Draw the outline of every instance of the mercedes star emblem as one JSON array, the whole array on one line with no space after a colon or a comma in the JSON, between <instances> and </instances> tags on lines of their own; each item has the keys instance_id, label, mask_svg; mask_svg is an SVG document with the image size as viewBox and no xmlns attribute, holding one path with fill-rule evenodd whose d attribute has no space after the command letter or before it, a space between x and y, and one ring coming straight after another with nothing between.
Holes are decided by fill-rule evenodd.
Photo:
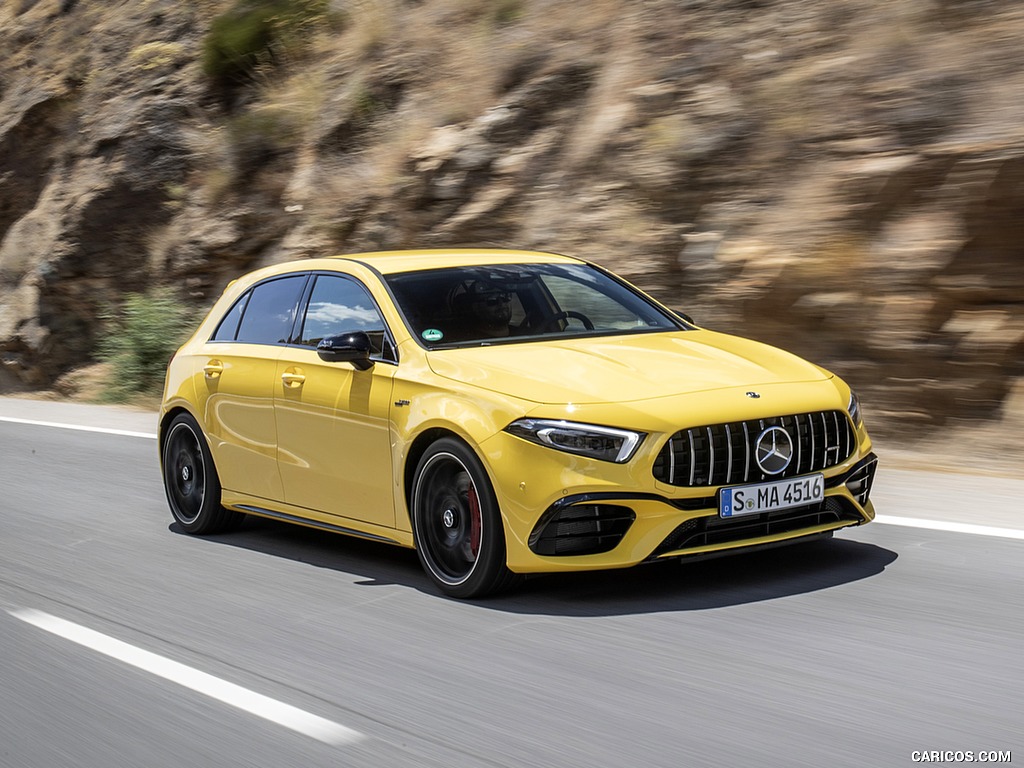
<instances>
[{"instance_id":1,"label":"mercedes star emblem","mask_svg":"<svg viewBox=\"0 0 1024 768\"><path fill-rule=\"evenodd\" d=\"M786 430L781 427L774 426L764 429L756 439L755 445L757 465L767 474L776 475L784 471L790 464L793 457L794 449L792 438Z\"/></svg>"}]
</instances>

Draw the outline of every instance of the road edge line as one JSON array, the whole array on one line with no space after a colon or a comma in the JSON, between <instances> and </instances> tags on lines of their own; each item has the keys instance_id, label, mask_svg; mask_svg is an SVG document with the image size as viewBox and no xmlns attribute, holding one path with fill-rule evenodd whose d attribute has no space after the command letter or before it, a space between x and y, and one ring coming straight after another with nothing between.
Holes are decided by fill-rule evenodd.
<instances>
[{"instance_id":1,"label":"road edge line","mask_svg":"<svg viewBox=\"0 0 1024 768\"><path fill-rule=\"evenodd\" d=\"M46 421L25 419L5 416L0 416L0 422L4 422L36 426L41 426L99 433L150 439L156 439L157 435L153 433L142 432L109 428Z\"/></svg>"},{"instance_id":2,"label":"road edge line","mask_svg":"<svg viewBox=\"0 0 1024 768\"><path fill-rule=\"evenodd\" d=\"M1024 540L1024 530L1018 529L997 527L974 524L883 515L876 515L874 522L885 525L892 525L950 532Z\"/></svg>"}]
</instances>

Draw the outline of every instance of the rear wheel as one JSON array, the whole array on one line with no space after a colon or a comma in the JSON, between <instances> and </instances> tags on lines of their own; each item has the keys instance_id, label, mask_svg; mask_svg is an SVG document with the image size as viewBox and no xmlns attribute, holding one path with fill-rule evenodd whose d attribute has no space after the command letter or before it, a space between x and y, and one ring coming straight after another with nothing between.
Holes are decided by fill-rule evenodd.
<instances>
[{"instance_id":1,"label":"rear wheel","mask_svg":"<svg viewBox=\"0 0 1024 768\"><path fill-rule=\"evenodd\" d=\"M212 534L235 527L244 517L239 513L221 507L221 487L209 447L196 420L190 414L182 413L175 417L168 427L162 455L164 486L174 520L187 532L193 534Z\"/></svg>"},{"instance_id":2,"label":"rear wheel","mask_svg":"<svg viewBox=\"0 0 1024 768\"><path fill-rule=\"evenodd\" d=\"M417 553L426 572L444 593L457 598L474 598L496 593L512 584L516 577L507 569L504 533L496 499L483 466L474 453L462 442L452 438L444 438L433 443L419 461L413 485L412 502L412 519Z\"/></svg>"}]
</instances>

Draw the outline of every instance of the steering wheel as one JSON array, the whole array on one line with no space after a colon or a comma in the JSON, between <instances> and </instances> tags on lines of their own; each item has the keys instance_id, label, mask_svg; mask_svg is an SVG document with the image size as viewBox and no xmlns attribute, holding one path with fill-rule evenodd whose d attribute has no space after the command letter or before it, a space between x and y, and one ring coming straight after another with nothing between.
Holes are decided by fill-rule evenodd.
<instances>
[{"instance_id":1,"label":"steering wheel","mask_svg":"<svg viewBox=\"0 0 1024 768\"><path fill-rule=\"evenodd\" d=\"M571 318L579 320L584 326L586 330L594 330L595 327L592 321L585 315L579 312L578 311L561 311L554 314L544 320L541 325L541 332L547 332L554 323Z\"/></svg>"}]
</instances>

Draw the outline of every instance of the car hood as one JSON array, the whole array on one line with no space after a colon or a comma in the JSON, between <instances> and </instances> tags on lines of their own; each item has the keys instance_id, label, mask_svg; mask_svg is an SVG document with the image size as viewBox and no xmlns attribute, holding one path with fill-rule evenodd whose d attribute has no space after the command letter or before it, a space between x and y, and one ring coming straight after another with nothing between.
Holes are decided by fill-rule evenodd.
<instances>
[{"instance_id":1,"label":"car hood","mask_svg":"<svg viewBox=\"0 0 1024 768\"><path fill-rule=\"evenodd\" d=\"M794 355L754 341L703 330L517 343L428 352L429 367L439 376L538 403L608 403L629 402L741 386L828 380L830 374Z\"/></svg>"}]
</instances>

